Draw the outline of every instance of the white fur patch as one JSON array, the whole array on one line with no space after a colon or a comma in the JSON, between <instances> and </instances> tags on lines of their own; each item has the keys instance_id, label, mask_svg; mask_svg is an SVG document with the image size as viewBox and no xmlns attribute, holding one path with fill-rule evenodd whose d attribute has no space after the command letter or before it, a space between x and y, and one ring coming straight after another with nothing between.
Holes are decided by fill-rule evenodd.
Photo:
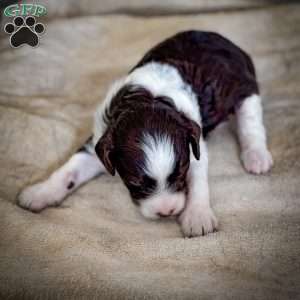
<instances>
[{"instance_id":1,"label":"white fur patch","mask_svg":"<svg viewBox=\"0 0 300 300\"><path fill-rule=\"evenodd\" d=\"M263 123L263 115L260 96L254 93L253 95L245 99L243 103L237 112L238 132L240 141L243 148L247 148L251 147L255 144L259 144L259 146L266 143L266 136L265 129Z\"/></svg>"},{"instance_id":2,"label":"white fur patch","mask_svg":"<svg viewBox=\"0 0 300 300\"><path fill-rule=\"evenodd\" d=\"M218 229L218 222L210 206L209 188L208 181L208 154L206 144L201 136L200 141L201 156L199 161L195 159L191 152L190 165L188 173L189 192L186 206L183 212L180 216L179 219L184 236L190 237L208 234Z\"/></svg>"},{"instance_id":3,"label":"white fur patch","mask_svg":"<svg viewBox=\"0 0 300 300\"><path fill-rule=\"evenodd\" d=\"M20 194L18 198L18 203L21 207L37 212L49 206L59 205L65 198L69 194L81 185L102 172L105 172L105 168L96 156L83 152L78 152L71 157L65 164L53 173L48 179L25 188Z\"/></svg>"},{"instance_id":4,"label":"white fur patch","mask_svg":"<svg viewBox=\"0 0 300 300\"><path fill-rule=\"evenodd\" d=\"M245 99L241 107L237 112L237 129L242 152L241 157L245 168L248 172L256 174L260 174L265 173L269 171L273 164L272 156L267 147L266 136L265 128L263 122L263 115L260 96L254 93L253 95Z\"/></svg>"},{"instance_id":5,"label":"white fur patch","mask_svg":"<svg viewBox=\"0 0 300 300\"><path fill-rule=\"evenodd\" d=\"M180 74L176 68L165 63L164 64L155 62L151 62L135 70L127 78L128 83L130 83L142 86L151 92L155 96L165 96L171 98L177 110L183 112L186 116L200 125L201 120L197 98L190 86L184 82Z\"/></svg>"},{"instance_id":6,"label":"white fur patch","mask_svg":"<svg viewBox=\"0 0 300 300\"><path fill-rule=\"evenodd\" d=\"M141 67L136 69L131 73L126 76L119 79L112 84L104 100L97 109L94 118L94 132L93 143L96 144L106 129L106 125L103 120L103 116L106 108L108 108L112 99L116 94L124 85L129 84L142 86L152 93L155 96L166 96L172 100L177 110L185 114L190 119L194 121L201 126L201 117L197 98L190 85L186 84L183 80L180 74L176 68L170 65L154 62L150 62Z\"/></svg>"},{"instance_id":7,"label":"white fur patch","mask_svg":"<svg viewBox=\"0 0 300 300\"><path fill-rule=\"evenodd\" d=\"M175 162L175 158L174 147L170 138L166 135L159 135L153 136L146 133L143 138L142 145L142 149L145 155L145 172L152 178L156 179L158 183L158 188L161 190L166 187L166 178L170 175L174 168Z\"/></svg>"}]
</instances>

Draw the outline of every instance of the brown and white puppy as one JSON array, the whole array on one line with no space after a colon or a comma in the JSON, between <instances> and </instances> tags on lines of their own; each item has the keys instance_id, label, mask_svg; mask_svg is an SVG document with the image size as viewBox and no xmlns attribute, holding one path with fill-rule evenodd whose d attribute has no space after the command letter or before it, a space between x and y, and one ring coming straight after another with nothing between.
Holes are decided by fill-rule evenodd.
<instances>
[{"instance_id":1,"label":"brown and white puppy","mask_svg":"<svg viewBox=\"0 0 300 300\"><path fill-rule=\"evenodd\" d=\"M230 41L215 33L196 31L181 32L164 41L149 51L137 65L125 76L112 85L105 99L96 111L93 136L87 142L67 163L55 172L45 181L26 188L19 196L18 201L19 205L33 211L39 211L49 206L56 205L83 183L106 171L113 175L117 172L127 187L134 202L138 206L145 217L153 219L177 215L184 235L189 237L203 235L216 230L218 223L209 203L208 170L208 156L204 137L231 114L236 113L238 138L241 146L241 158L247 171L257 174L268 172L272 165L272 157L267 148L265 129L263 123L261 102L253 64L249 56Z\"/></svg>"}]
</instances>

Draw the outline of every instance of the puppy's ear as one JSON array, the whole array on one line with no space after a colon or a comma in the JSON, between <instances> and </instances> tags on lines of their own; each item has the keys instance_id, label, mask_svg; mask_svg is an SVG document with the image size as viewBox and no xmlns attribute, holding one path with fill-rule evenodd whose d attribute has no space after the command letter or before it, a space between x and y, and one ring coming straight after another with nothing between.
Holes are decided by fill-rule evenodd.
<instances>
[{"instance_id":1,"label":"puppy's ear","mask_svg":"<svg viewBox=\"0 0 300 300\"><path fill-rule=\"evenodd\" d=\"M101 138L100 138L95 147L95 151L101 161L109 173L114 176L115 175L114 154L114 146L113 141L112 130L111 129L107 129L107 130Z\"/></svg>"},{"instance_id":2,"label":"puppy's ear","mask_svg":"<svg viewBox=\"0 0 300 300\"><path fill-rule=\"evenodd\" d=\"M190 119L183 114L180 115L179 123L183 128L186 132L188 136L188 143L191 144L192 150L195 158L198 160L200 159L200 146L199 144L202 130L201 129L199 125L194 121Z\"/></svg>"},{"instance_id":3,"label":"puppy's ear","mask_svg":"<svg viewBox=\"0 0 300 300\"><path fill-rule=\"evenodd\" d=\"M200 158L200 145L199 145L201 133L201 129L199 125L195 122L191 120L189 120L187 125L188 129L189 138L189 142L191 145L193 153L196 159L199 160Z\"/></svg>"},{"instance_id":4,"label":"puppy's ear","mask_svg":"<svg viewBox=\"0 0 300 300\"><path fill-rule=\"evenodd\" d=\"M200 145L199 145L201 133L201 129L199 125L196 122L192 121L191 122L190 137L190 141L192 148L193 153L196 159L199 160L200 158Z\"/></svg>"}]
</instances>

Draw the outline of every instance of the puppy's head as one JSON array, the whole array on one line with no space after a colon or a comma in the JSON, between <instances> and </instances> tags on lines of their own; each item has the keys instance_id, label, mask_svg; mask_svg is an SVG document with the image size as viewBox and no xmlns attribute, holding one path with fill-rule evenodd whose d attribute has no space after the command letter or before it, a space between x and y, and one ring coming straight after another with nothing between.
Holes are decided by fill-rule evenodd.
<instances>
[{"instance_id":1,"label":"puppy's head","mask_svg":"<svg viewBox=\"0 0 300 300\"><path fill-rule=\"evenodd\" d=\"M179 214L183 209L185 205L187 188L187 174L190 162L190 144L194 155L198 160L200 156L199 142L201 131L198 125L172 109L152 108L150 110L143 108L130 112L113 127L109 127L106 132L100 139L97 144L95 149L97 154L104 165L109 172L114 176L116 170L127 187L134 203L139 206L142 214L148 218L155 219Z\"/></svg>"}]
</instances>

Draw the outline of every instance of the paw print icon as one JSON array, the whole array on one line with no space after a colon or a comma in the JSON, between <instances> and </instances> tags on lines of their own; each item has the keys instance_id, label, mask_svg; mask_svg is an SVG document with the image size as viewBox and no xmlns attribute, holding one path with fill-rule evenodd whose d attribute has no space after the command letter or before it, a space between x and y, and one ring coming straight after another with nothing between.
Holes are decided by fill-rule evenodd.
<instances>
[{"instance_id":1,"label":"paw print icon","mask_svg":"<svg viewBox=\"0 0 300 300\"><path fill-rule=\"evenodd\" d=\"M43 34L45 30L45 26L41 23L36 23L34 16L28 16L25 18L20 16L14 18L13 23L7 23L4 28L4 31L8 34L10 34L10 42L12 47L16 48L24 44L26 44L32 47L36 47L39 43L39 37Z\"/></svg>"}]
</instances>

